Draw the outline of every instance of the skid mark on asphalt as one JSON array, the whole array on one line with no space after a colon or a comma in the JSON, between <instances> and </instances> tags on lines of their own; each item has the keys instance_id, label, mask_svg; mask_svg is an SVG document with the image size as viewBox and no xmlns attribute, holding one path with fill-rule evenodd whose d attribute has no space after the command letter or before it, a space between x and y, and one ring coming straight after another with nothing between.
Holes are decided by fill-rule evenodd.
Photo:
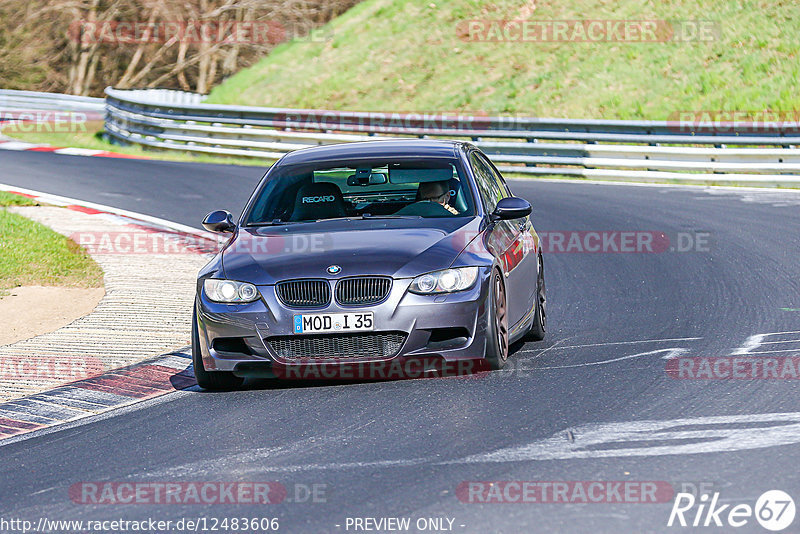
<instances>
[{"instance_id":1,"label":"skid mark on asphalt","mask_svg":"<svg viewBox=\"0 0 800 534\"><path fill-rule=\"evenodd\" d=\"M207 456L200 461L184 463L159 470L148 470L148 476L170 478L188 476L208 469L210 463L216 469L229 475L243 476L265 472L297 472L327 470L348 470L367 467L403 467L429 463L440 458L435 456L406 460L402 459L388 460L340 462L323 464L310 462L302 464L276 465L283 458L289 459L296 458L299 453L324 454L327 448L334 447L339 448L358 431L367 428L377 421L373 419L365 423L355 422L326 435L313 435L282 445L255 448L244 452L233 454L226 453L215 457Z\"/></svg>"},{"instance_id":2,"label":"skid mark on asphalt","mask_svg":"<svg viewBox=\"0 0 800 534\"><path fill-rule=\"evenodd\" d=\"M508 447L445 462L442 464L457 464L620 457L674 455L731 452L800 443L800 412L725 416L686 418L659 421L651 420L588 424L571 429L575 439L571 441L565 438L565 432L560 432L549 438L522 445Z\"/></svg>"},{"instance_id":3,"label":"skid mark on asphalt","mask_svg":"<svg viewBox=\"0 0 800 534\"><path fill-rule=\"evenodd\" d=\"M533 360L540 360L542 356L563 350L568 351L587 348L610 347L617 347L629 345L668 343L673 344L677 342L696 341L704 339L700 337L687 337L683 338L670 338L613 342L570 345L558 345L562 340L544 349L526 350L520 350L513 355L518 357L510 359L511 367L503 372L530 372L542 370L552 370L590 367L661 354L664 359L679 357L690 350L686 348L672 346L620 356L615 356L600 360L588 361L582 361L573 364L553 365L540 365Z\"/></svg>"},{"instance_id":4,"label":"skid mark on asphalt","mask_svg":"<svg viewBox=\"0 0 800 534\"><path fill-rule=\"evenodd\" d=\"M610 342L575 345L562 345L557 348L565 349L584 348L605 346L624 345L648 343L667 342L700 340L704 338L701 337L687 337L683 338L669 338L661 339L639 340L630 341ZM526 349L518 353L524 353L535 352L535 350L527 351ZM551 348L555 348L558 344L548 347L545 351Z\"/></svg>"},{"instance_id":5,"label":"skid mark on asphalt","mask_svg":"<svg viewBox=\"0 0 800 534\"><path fill-rule=\"evenodd\" d=\"M539 358L552 351L558 348L564 348L563 346L559 346L560 343L568 340L573 338L567 338L558 341L552 345L544 349L536 349L537 354L526 359L532 360ZM516 354L523 354L532 352L536 351L530 351L522 350L515 353Z\"/></svg>"},{"instance_id":6,"label":"skid mark on asphalt","mask_svg":"<svg viewBox=\"0 0 800 534\"><path fill-rule=\"evenodd\" d=\"M237 474L271 472L343 471L368 468L399 468L423 465L451 465L604 458L678 455L731 452L800 443L800 412L700 417L665 420L647 420L588 424L570 429L573 440L567 439L567 430L559 432L548 438L525 444L443 461L437 455L415 458L350 462L312 463L276 465L280 458L270 454L263 456L271 462L254 464L238 461Z\"/></svg>"},{"instance_id":7,"label":"skid mark on asphalt","mask_svg":"<svg viewBox=\"0 0 800 534\"><path fill-rule=\"evenodd\" d=\"M520 350L515 353L516 358L511 359L512 367L502 372L551 370L590 367L661 354L663 359L677 358L685 355L692 350L687 347L676 347L675 344L687 345L705 339L701 337L685 337L681 338L669 338L566 345L559 345L566 340L561 340L543 349ZM800 331L778 331L750 335L737 346L733 345L724 353L731 356L752 357L757 358L763 355L793 355L800 354ZM535 364L546 354L551 355L555 352L558 357L566 356L557 352L566 350L567 356L571 351L589 348L616 347L660 343L668 343L672 346L620 356L616 355L600 360L585 361L569 364L544 366Z\"/></svg>"},{"instance_id":8,"label":"skid mark on asphalt","mask_svg":"<svg viewBox=\"0 0 800 534\"><path fill-rule=\"evenodd\" d=\"M651 351L638 353L610 359L592 362L586 362L577 364L556 366L539 366L527 368L521 367L520 370L542 370L565 369L592 366L603 365L626 360L648 356L661 355L663 359L674 358L688 352L688 349L680 348L667 348L665 349L658 349Z\"/></svg>"}]
</instances>

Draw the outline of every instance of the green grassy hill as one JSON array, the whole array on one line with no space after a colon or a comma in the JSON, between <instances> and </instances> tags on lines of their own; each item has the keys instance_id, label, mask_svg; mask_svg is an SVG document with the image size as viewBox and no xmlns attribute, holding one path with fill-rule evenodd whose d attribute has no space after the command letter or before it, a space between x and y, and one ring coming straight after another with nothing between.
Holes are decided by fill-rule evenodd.
<instances>
[{"instance_id":1,"label":"green grassy hill","mask_svg":"<svg viewBox=\"0 0 800 534\"><path fill-rule=\"evenodd\" d=\"M659 0L646 2L635 0L565 0L535 1L511 0L480 1L468 0L366 0L325 26L329 40L291 42L280 46L255 65L231 77L211 92L210 102L238 104L351 110L434 111L463 111L576 118L667 119L673 112L691 110L790 110L800 108L800 4L794 0ZM470 42L463 39L463 21L480 19L573 20L577 19L670 20L712 20L720 34L711 42Z\"/></svg>"}]
</instances>

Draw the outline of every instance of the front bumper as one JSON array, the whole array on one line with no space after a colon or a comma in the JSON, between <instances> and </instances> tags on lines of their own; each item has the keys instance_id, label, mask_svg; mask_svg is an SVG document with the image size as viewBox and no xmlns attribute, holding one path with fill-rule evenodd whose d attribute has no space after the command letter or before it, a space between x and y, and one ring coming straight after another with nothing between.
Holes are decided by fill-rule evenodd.
<instances>
[{"instance_id":1,"label":"front bumper","mask_svg":"<svg viewBox=\"0 0 800 534\"><path fill-rule=\"evenodd\" d=\"M361 307L341 306L334 301L324 308L302 309L289 308L278 300L274 285L258 287L262 298L250 304L220 304L208 300L202 291L198 291L195 304L198 324L199 347L205 369L209 371L230 371L245 376L269 369L275 364L286 366L297 365L299 361L283 359L270 348L269 338L302 337L293 333L293 318L296 314L353 312L368 311L373 313L374 333L401 333L404 338L399 351L389 358L378 358L369 354L347 358L346 363L371 363L397 359L401 360L438 358L446 362L481 359L485 352L487 300L489 289L489 269L482 269L475 286L469 290L443 295L416 295L407 291L412 279L395 279L388 297L379 304ZM302 364L322 364L333 361L320 354ZM325 334L333 337L340 334Z\"/></svg>"}]
</instances>

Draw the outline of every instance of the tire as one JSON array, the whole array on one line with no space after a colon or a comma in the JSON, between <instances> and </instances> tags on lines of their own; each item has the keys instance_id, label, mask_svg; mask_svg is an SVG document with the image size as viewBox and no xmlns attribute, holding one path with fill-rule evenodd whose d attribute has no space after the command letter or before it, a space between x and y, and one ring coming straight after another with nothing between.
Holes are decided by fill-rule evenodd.
<instances>
[{"instance_id":1,"label":"tire","mask_svg":"<svg viewBox=\"0 0 800 534\"><path fill-rule=\"evenodd\" d=\"M243 383L245 379L235 376L232 372L224 371L216 371L210 372L205 370L202 359L196 312L194 310L192 320L192 359L195 377L199 386L204 389L220 391L238 389Z\"/></svg>"},{"instance_id":2,"label":"tire","mask_svg":"<svg viewBox=\"0 0 800 534\"><path fill-rule=\"evenodd\" d=\"M539 266L539 273L537 277L537 283L536 300L534 314L534 320L528 333L527 338L533 341L540 341L544 339L546 331L546 290L542 257L540 254L538 258Z\"/></svg>"},{"instance_id":3,"label":"tire","mask_svg":"<svg viewBox=\"0 0 800 534\"><path fill-rule=\"evenodd\" d=\"M507 361L509 348L507 302L503 278L499 271L493 271L490 282L490 288L488 300L489 312L486 341L486 349L485 356L492 370L498 370L503 368Z\"/></svg>"}]
</instances>

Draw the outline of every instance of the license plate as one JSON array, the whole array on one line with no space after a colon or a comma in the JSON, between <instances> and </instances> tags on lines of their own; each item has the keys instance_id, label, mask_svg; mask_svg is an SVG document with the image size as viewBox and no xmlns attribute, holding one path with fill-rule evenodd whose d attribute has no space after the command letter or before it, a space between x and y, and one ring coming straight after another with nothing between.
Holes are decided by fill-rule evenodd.
<instances>
[{"instance_id":1,"label":"license plate","mask_svg":"<svg viewBox=\"0 0 800 534\"><path fill-rule=\"evenodd\" d=\"M293 330L295 334L316 333L370 331L374 329L373 316L373 312L365 312L363 313L314 314L294 315L294 328Z\"/></svg>"}]
</instances>

